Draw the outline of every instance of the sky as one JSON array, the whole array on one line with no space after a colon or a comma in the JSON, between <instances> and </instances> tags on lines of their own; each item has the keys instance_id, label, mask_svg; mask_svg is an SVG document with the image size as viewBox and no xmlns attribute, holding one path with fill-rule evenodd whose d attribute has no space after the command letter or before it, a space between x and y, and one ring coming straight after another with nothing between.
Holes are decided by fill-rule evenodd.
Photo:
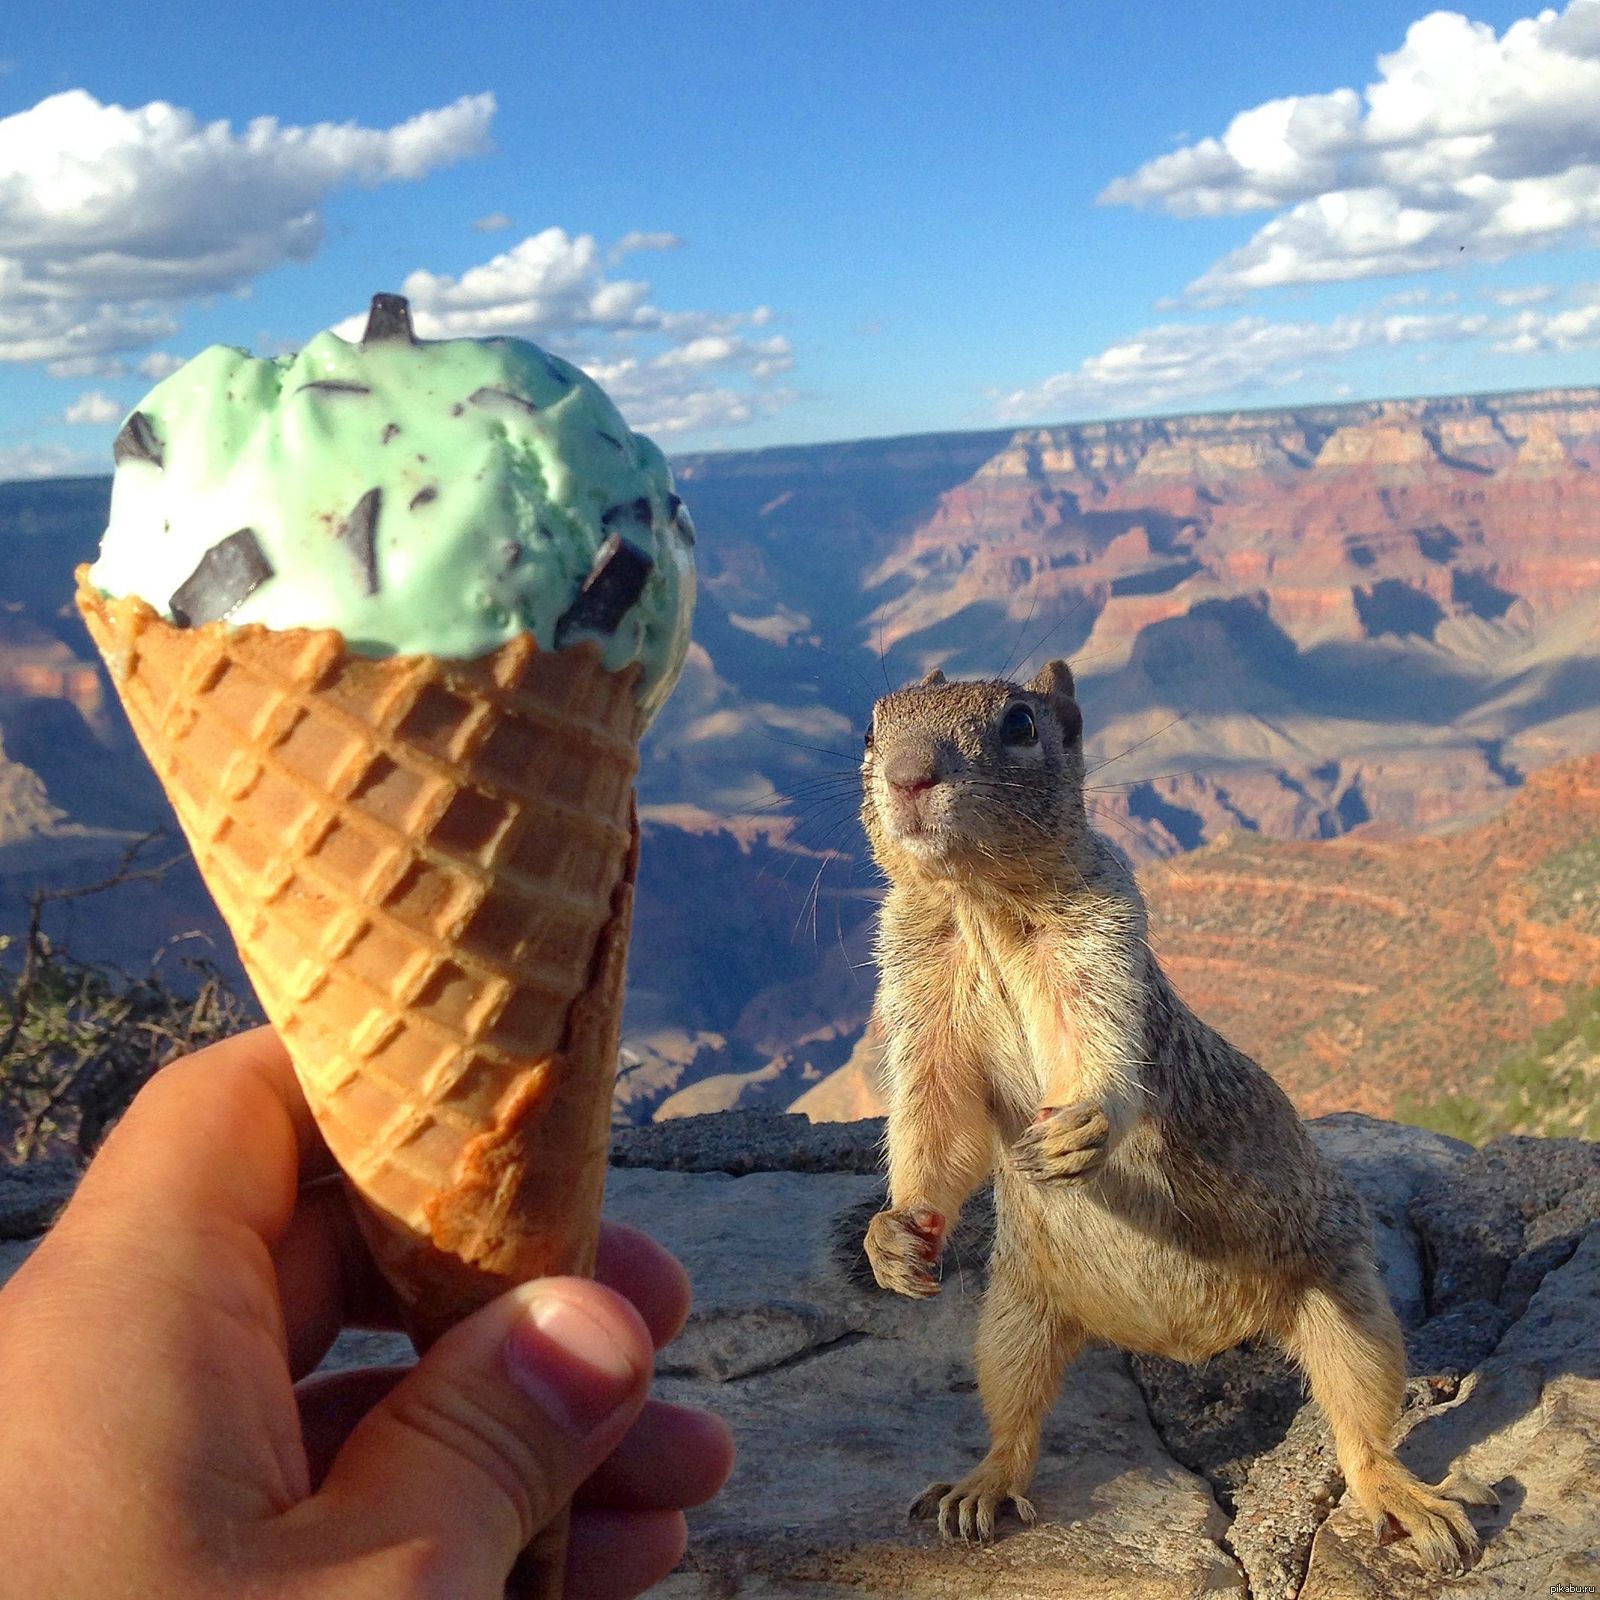
<instances>
[{"instance_id":1,"label":"sky","mask_svg":"<svg viewBox=\"0 0 1600 1600\"><path fill-rule=\"evenodd\" d=\"M422 337L518 335L579 362L668 453L1242 407L1600 381L1600 0L1537 11L1516 2L1437 11L1387 0L1224 0L1198 7L1157 0L741 0L455 0L450 6L275 0L271 8L177 1L6 0L0 27L0 479L106 471L116 425L152 383L216 341L278 354L358 315L376 290L406 293Z\"/></svg>"}]
</instances>

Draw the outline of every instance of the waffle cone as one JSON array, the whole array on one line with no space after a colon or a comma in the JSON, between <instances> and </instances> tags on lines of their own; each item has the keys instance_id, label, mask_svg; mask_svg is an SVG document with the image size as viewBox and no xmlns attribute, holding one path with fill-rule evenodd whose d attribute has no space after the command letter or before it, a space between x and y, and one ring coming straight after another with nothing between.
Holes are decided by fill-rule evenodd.
<instances>
[{"instance_id":1,"label":"waffle cone","mask_svg":"<svg viewBox=\"0 0 1600 1600\"><path fill-rule=\"evenodd\" d=\"M590 1272L598 1233L637 853L632 787L638 759L637 667L609 673L591 642L548 653L525 635L474 661L352 655L337 632L209 625L180 630L139 600L100 597L79 573L78 603L146 754L159 774L265 1009L287 1046L317 1121L356 1194L365 1231L421 1345L513 1283L552 1272Z\"/></svg>"}]
</instances>

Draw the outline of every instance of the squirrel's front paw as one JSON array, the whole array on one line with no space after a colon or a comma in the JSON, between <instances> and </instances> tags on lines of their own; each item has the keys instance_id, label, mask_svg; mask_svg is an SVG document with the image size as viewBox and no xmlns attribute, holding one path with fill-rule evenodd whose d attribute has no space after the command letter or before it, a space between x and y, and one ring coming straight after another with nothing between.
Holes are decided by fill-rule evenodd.
<instances>
[{"instance_id":1,"label":"squirrel's front paw","mask_svg":"<svg viewBox=\"0 0 1600 1600\"><path fill-rule=\"evenodd\" d=\"M872 1218L863 1244L876 1281L882 1288L914 1298L926 1298L940 1292L935 1270L944 1242L946 1223L943 1215L926 1207L906 1210L884 1210Z\"/></svg>"},{"instance_id":2,"label":"squirrel's front paw","mask_svg":"<svg viewBox=\"0 0 1600 1600\"><path fill-rule=\"evenodd\" d=\"M1062 1108L1044 1107L1012 1147L1012 1159L1019 1173L1040 1182L1079 1180L1099 1170L1107 1157L1111 1131L1109 1119L1100 1104L1085 1101Z\"/></svg>"},{"instance_id":3,"label":"squirrel's front paw","mask_svg":"<svg viewBox=\"0 0 1600 1600\"><path fill-rule=\"evenodd\" d=\"M1038 1522L1035 1507L1025 1494L1029 1475L1012 1472L1005 1463L986 1458L973 1473L955 1485L943 1482L930 1485L908 1510L911 1521L936 1518L941 1538L947 1542L990 1544L995 1539L997 1514L1009 1503L1024 1526L1031 1527Z\"/></svg>"}]
</instances>

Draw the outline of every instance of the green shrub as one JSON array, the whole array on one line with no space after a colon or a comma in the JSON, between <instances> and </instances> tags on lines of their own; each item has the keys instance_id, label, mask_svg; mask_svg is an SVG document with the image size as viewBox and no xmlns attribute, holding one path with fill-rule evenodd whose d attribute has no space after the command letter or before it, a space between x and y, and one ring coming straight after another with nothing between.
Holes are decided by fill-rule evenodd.
<instances>
[{"instance_id":1,"label":"green shrub","mask_svg":"<svg viewBox=\"0 0 1600 1600\"><path fill-rule=\"evenodd\" d=\"M1528 1045L1503 1061L1480 1097L1447 1094L1436 1097L1402 1096L1396 1100L1396 1116L1404 1121L1478 1143L1508 1133L1600 1138L1600 991L1600 987L1576 994L1562 1017L1538 1031Z\"/></svg>"}]
</instances>

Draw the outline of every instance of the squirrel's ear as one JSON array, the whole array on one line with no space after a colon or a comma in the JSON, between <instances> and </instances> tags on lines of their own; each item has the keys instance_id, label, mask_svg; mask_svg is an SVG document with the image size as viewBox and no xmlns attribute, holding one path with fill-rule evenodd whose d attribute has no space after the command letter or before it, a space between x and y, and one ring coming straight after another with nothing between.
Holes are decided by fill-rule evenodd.
<instances>
[{"instance_id":1,"label":"squirrel's ear","mask_svg":"<svg viewBox=\"0 0 1600 1600\"><path fill-rule=\"evenodd\" d=\"M945 684L947 680L941 669L935 668L927 673L921 681L922 686L936 686Z\"/></svg>"},{"instance_id":2,"label":"squirrel's ear","mask_svg":"<svg viewBox=\"0 0 1600 1600\"><path fill-rule=\"evenodd\" d=\"M1046 664L1027 685L1029 691L1046 699L1061 726L1065 743L1070 747L1079 741L1082 735L1083 719L1075 697L1075 683L1070 669L1065 661L1057 659Z\"/></svg>"}]
</instances>

